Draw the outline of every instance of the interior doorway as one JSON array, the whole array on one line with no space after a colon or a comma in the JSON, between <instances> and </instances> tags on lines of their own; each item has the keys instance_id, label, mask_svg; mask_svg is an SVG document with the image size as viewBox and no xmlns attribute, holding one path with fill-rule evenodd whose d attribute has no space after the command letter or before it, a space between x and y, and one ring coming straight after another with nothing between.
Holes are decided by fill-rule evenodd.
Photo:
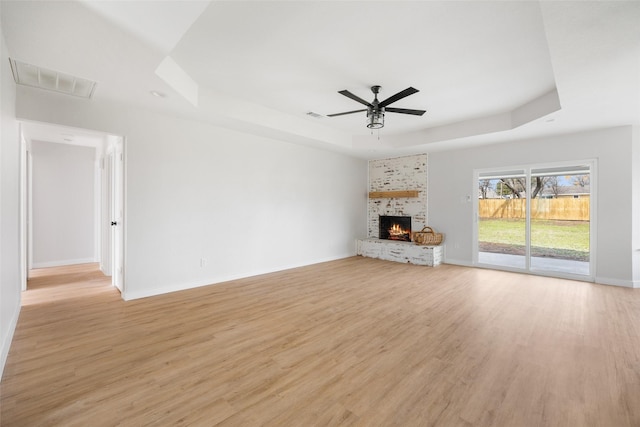
<instances>
[{"instance_id":1,"label":"interior doorway","mask_svg":"<svg viewBox=\"0 0 640 427\"><path fill-rule=\"evenodd\" d=\"M22 237L24 250L22 255L23 277L23 290L27 290L30 273L34 268L55 267L88 263L98 263L100 269L122 293L125 287L124 247L125 190L125 137L88 130L34 122L22 122L21 127L22 152L21 171L22 188L21 197Z\"/></svg>"},{"instance_id":2,"label":"interior doorway","mask_svg":"<svg viewBox=\"0 0 640 427\"><path fill-rule=\"evenodd\" d=\"M595 198L595 161L581 161L562 164L536 165L506 170L488 170L476 171L475 184L479 190L474 231L476 237L475 264L519 271L528 271L545 275L592 280L595 276L594 268L595 222L593 206Z\"/></svg>"}]
</instances>

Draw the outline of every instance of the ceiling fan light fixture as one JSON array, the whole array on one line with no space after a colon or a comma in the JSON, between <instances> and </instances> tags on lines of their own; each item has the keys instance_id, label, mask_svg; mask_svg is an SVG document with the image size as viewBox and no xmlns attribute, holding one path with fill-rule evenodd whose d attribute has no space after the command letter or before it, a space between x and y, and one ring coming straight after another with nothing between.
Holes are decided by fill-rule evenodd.
<instances>
[{"instance_id":1,"label":"ceiling fan light fixture","mask_svg":"<svg viewBox=\"0 0 640 427\"><path fill-rule=\"evenodd\" d=\"M381 87L377 85L371 87L374 97L373 101L369 102L346 90L342 90L338 92L342 95L351 99L367 107L366 109L361 109L327 115L327 117L335 117L350 114L359 113L367 111L367 119L366 126L370 129L380 129L384 127L384 116L386 111L394 113L406 114L422 116L427 110L421 110L401 108L387 107L393 103L415 93L420 92L416 88L410 87L380 102L377 97Z\"/></svg>"},{"instance_id":2,"label":"ceiling fan light fixture","mask_svg":"<svg viewBox=\"0 0 640 427\"><path fill-rule=\"evenodd\" d=\"M367 128L372 129L380 129L384 127L384 107L377 110L374 110L370 108L367 112Z\"/></svg>"}]
</instances>

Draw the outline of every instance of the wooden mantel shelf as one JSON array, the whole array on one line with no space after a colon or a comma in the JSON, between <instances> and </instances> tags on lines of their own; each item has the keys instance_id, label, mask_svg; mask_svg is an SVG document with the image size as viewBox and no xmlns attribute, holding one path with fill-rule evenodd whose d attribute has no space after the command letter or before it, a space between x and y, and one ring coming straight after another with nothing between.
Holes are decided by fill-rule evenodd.
<instances>
[{"instance_id":1,"label":"wooden mantel shelf","mask_svg":"<svg viewBox=\"0 0 640 427\"><path fill-rule=\"evenodd\" d=\"M416 190L403 190L399 191L377 191L369 192L369 198L407 198L418 197L420 191Z\"/></svg>"}]
</instances>

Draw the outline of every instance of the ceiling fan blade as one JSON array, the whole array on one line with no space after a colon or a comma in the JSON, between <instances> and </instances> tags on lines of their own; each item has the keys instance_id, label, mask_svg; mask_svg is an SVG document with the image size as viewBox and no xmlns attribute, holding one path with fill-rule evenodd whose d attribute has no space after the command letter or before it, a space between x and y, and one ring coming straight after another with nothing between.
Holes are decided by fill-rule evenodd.
<instances>
[{"instance_id":1,"label":"ceiling fan blade","mask_svg":"<svg viewBox=\"0 0 640 427\"><path fill-rule=\"evenodd\" d=\"M390 97L379 103L379 107L386 107L386 106L399 100L415 93L419 92L420 91L412 87L410 87Z\"/></svg>"},{"instance_id":2,"label":"ceiling fan blade","mask_svg":"<svg viewBox=\"0 0 640 427\"><path fill-rule=\"evenodd\" d=\"M355 113L364 112L368 110L366 109L360 109L362 110L357 110L346 112L331 114L327 115L327 117L332 117L344 115Z\"/></svg>"},{"instance_id":3,"label":"ceiling fan blade","mask_svg":"<svg viewBox=\"0 0 640 427\"><path fill-rule=\"evenodd\" d=\"M402 108L387 107L389 108L385 108L385 112L389 112L407 114L421 116L427 111L425 110L406 109Z\"/></svg>"},{"instance_id":4,"label":"ceiling fan blade","mask_svg":"<svg viewBox=\"0 0 640 427\"><path fill-rule=\"evenodd\" d=\"M372 104L353 94L347 90L343 90L338 92L339 93L349 98L366 106L372 108L373 106Z\"/></svg>"}]
</instances>

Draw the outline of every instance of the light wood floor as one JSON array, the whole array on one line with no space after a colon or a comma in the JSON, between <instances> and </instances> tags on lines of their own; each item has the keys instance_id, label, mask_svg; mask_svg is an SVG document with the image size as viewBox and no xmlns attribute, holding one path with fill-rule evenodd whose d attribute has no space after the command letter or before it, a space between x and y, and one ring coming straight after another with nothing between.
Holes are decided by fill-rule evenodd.
<instances>
[{"instance_id":1,"label":"light wood floor","mask_svg":"<svg viewBox=\"0 0 640 427\"><path fill-rule=\"evenodd\" d=\"M255 426L322 426L333 425L394 426L640 426L640 291L636 290L447 265L430 268L358 257L125 303L94 266L44 270L30 282L1 385L2 426L196 425Z\"/></svg>"}]
</instances>

